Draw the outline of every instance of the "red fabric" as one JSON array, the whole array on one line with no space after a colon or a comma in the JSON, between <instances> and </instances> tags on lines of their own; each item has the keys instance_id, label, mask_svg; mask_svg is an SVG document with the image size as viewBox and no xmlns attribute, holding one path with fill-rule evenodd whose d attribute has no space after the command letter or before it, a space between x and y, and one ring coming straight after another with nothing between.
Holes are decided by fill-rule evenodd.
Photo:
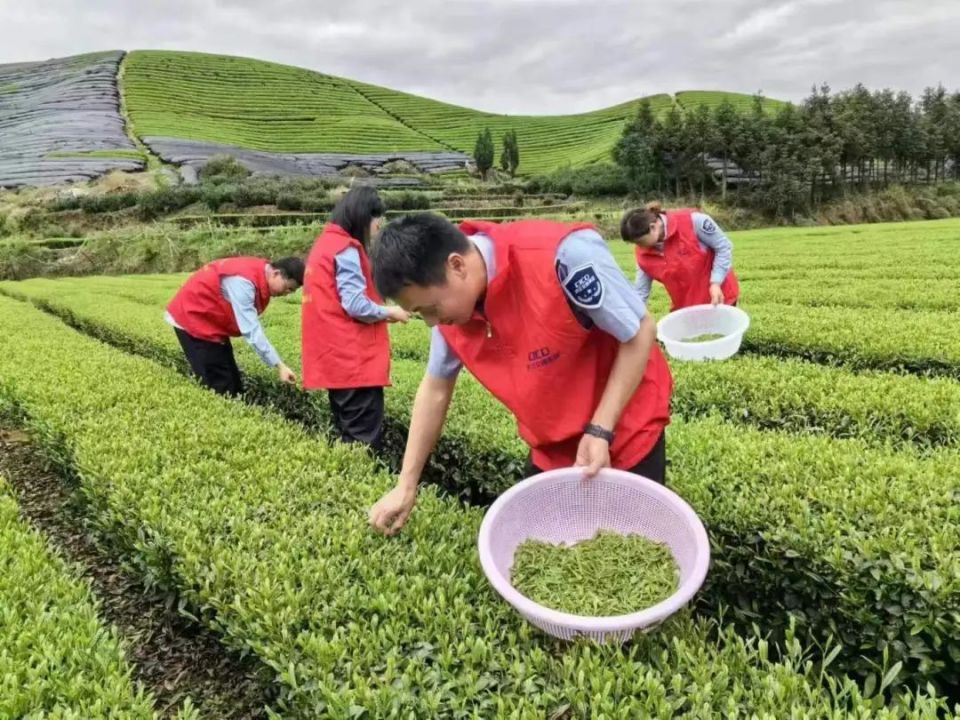
<instances>
[{"instance_id":1,"label":"red fabric","mask_svg":"<svg viewBox=\"0 0 960 720\"><path fill-rule=\"evenodd\" d=\"M515 415L521 437L531 446L533 464L544 470L574 465L580 440L599 403L620 345L617 339L600 329L584 330L572 312L556 274L555 258L558 245L568 234L591 225L532 220L505 224L469 221L459 227L468 235L481 232L492 238L496 254L496 274L486 292L483 316L478 313L464 326L441 326L441 333L468 370ZM658 347L654 345L640 386L628 403L616 427L616 437L611 450L612 466L625 470L636 465L651 451L668 422L672 380L668 366Z\"/></svg>"},{"instance_id":2,"label":"red fabric","mask_svg":"<svg viewBox=\"0 0 960 720\"><path fill-rule=\"evenodd\" d=\"M258 314L262 314L268 305L271 297L266 275L267 260L254 257L236 257L212 261L191 275L167 306L167 310L179 326L190 335L198 339L221 343L232 337L237 337L241 335L233 308L223 295L221 289L221 279L230 276L240 276L252 282L256 288L255 306Z\"/></svg>"},{"instance_id":3,"label":"red fabric","mask_svg":"<svg viewBox=\"0 0 960 720\"><path fill-rule=\"evenodd\" d=\"M710 303L709 284L715 253L712 249L702 247L695 231L692 216L694 210L684 209L665 213L667 220L667 232L662 253L652 248L636 248L637 264L647 275L663 284L671 298L672 304L671 311L694 305ZM726 304L735 304L739 297L739 285L732 267L721 286Z\"/></svg>"},{"instance_id":4,"label":"red fabric","mask_svg":"<svg viewBox=\"0 0 960 720\"><path fill-rule=\"evenodd\" d=\"M352 319L342 307L336 283L336 255L350 246L357 249L367 286L367 294L374 303L382 304L383 300L374 288L368 256L362 245L339 226L331 223L327 225L315 242L306 263L301 315L303 383L306 389L342 389L390 386L390 350L388 333L385 322L365 323Z\"/></svg>"}]
</instances>

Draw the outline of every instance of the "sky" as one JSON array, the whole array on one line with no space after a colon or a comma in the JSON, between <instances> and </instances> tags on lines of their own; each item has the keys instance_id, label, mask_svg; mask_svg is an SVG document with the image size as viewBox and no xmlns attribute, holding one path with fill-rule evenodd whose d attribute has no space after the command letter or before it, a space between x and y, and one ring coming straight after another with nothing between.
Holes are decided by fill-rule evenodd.
<instances>
[{"instance_id":1,"label":"sky","mask_svg":"<svg viewBox=\"0 0 960 720\"><path fill-rule=\"evenodd\" d=\"M950 90L960 89L960 0L669 0L659 3L622 0L351 0L337 3L321 0L0 0L0 63L31 61L107 49L178 49L247 56L304 67L493 112L520 114L559 114L588 111L651 94L696 89L729 90L800 101L814 84L827 83L838 91L860 82L873 90L886 87L918 93L925 87L942 83Z\"/></svg>"}]
</instances>

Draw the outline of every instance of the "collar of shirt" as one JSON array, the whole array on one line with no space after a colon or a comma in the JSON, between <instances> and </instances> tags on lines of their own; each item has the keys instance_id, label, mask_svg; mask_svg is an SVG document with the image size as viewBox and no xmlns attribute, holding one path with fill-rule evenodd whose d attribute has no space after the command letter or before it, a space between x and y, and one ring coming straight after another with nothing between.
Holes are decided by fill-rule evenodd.
<instances>
[{"instance_id":1,"label":"collar of shirt","mask_svg":"<svg viewBox=\"0 0 960 720\"><path fill-rule=\"evenodd\" d=\"M659 217L663 225L664 239L655 244L654 249L658 252L662 254L664 250L665 240L668 233L667 220L667 216L664 214L660 214Z\"/></svg>"},{"instance_id":2,"label":"collar of shirt","mask_svg":"<svg viewBox=\"0 0 960 720\"><path fill-rule=\"evenodd\" d=\"M495 275L496 271L496 266L495 249L491 238L484 234L479 233L469 236L469 238L481 255L486 266L486 283L488 287ZM483 316L484 312L485 293L478 302L475 310Z\"/></svg>"},{"instance_id":3,"label":"collar of shirt","mask_svg":"<svg viewBox=\"0 0 960 720\"><path fill-rule=\"evenodd\" d=\"M491 238L485 234L480 233L469 236L469 239L474 245L480 253L486 265L487 285L492 281L496 273L496 259L494 246Z\"/></svg>"}]
</instances>

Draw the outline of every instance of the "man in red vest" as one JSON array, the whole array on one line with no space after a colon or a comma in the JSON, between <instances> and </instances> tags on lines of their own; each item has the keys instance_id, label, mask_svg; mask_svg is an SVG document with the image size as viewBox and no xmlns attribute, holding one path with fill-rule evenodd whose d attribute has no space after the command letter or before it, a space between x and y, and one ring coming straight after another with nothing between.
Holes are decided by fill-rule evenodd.
<instances>
[{"instance_id":1,"label":"man in red vest","mask_svg":"<svg viewBox=\"0 0 960 720\"><path fill-rule=\"evenodd\" d=\"M266 309L272 297L289 295L303 285L304 263L300 258L289 257L273 262L254 257L235 257L210 262L192 275L176 294L167 307L165 319L173 327L193 372L204 384L220 394L239 395L243 391L241 375L235 360L230 338L243 336L267 365L276 369L281 382L296 384L297 377L281 360L279 355L265 335L259 317Z\"/></svg>"},{"instance_id":2,"label":"man in red vest","mask_svg":"<svg viewBox=\"0 0 960 720\"><path fill-rule=\"evenodd\" d=\"M439 437L460 368L464 366L516 416L520 435L531 448L527 474L573 465L582 466L588 478L607 466L629 470L663 483L666 463L664 429L668 423L672 380L667 364L656 343L656 325L614 260L602 237L589 225L534 220L500 224L468 220L458 228L437 215L418 214L393 222L382 231L372 255L374 281L382 296L393 298L407 311L419 313L433 329L428 367L415 399L405 454L397 485L370 509L370 523L388 535L400 530L414 507L420 474Z\"/></svg>"}]
</instances>

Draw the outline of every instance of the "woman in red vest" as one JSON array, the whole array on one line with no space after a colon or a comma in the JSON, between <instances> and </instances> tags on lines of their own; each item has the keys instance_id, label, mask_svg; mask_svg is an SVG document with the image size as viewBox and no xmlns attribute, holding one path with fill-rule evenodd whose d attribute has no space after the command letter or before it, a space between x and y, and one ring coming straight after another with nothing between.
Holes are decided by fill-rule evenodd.
<instances>
[{"instance_id":1,"label":"woman in red vest","mask_svg":"<svg viewBox=\"0 0 960 720\"><path fill-rule=\"evenodd\" d=\"M259 317L266 309L272 297L289 295L303 284L304 264L301 258L290 257L271 262L257 257L235 257L210 262L191 276L167 306L165 320L173 327L193 372L203 383L219 394L239 395L242 391L242 379L234 357L230 338L243 336L267 366L275 368L281 381L296 384L296 376L283 362L263 331Z\"/></svg>"},{"instance_id":2,"label":"woman in red vest","mask_svg":"<svg viewBox=\"0 0 960 720\"><path fill-rule=\"evenodd\" d=\"M390 535L402 528L413 507L423 466L438 440L460 368L465 367L515 415L520 435L530 447L527 474L574 465L582 466L588 478L607 466L628 470L662 483L665 478L665 436L672 386L669 368L655 341L656 326L614 260L603 238L590 225L534 220L500 224L469 220L458 228L442 217L420 213L389 224L380 234L372 259L377 290L411 312L418 312L433 329L427 371L415 398L406 450L397 486L371 508L369 518L375 528Z\"/></svg>"},{"instance_id":3,"label":"woman in red vest","mask_svg":"<svg viewBox=\"0 0 960 720\"><path fill-rule=\"evenodd\" d=\"M686 209L664 212L658 203L651 203L647 207L628 211L621 220L621 236L624 241L635 244L637 268L636 287L644 304L648 301L653 279L662 282L672 301L671 311L699 304L737 304L739 297L739 285L732 267L732 243L709 215L693 210Z\"/></svg>"},{"instance_id":4,"label":"woman in red vest","mask_svg":"<svg viewBox=\"0 0 960 720\"><path fill-rule=\"evenodd\" d=\"M368 255L369 239L377 232L384 212L384 204L373 188L362 186L350 190L334 208L331 219L315 242L307 261L302 309L302 343L303 385L308 390L327 389L335 425L344 442L362 442L378 452L383 444L384 387L389 385L390 348L386 322L408 322L409 315L399 307L385 305L373 286Z\"/></svg>"}]
</instances>

